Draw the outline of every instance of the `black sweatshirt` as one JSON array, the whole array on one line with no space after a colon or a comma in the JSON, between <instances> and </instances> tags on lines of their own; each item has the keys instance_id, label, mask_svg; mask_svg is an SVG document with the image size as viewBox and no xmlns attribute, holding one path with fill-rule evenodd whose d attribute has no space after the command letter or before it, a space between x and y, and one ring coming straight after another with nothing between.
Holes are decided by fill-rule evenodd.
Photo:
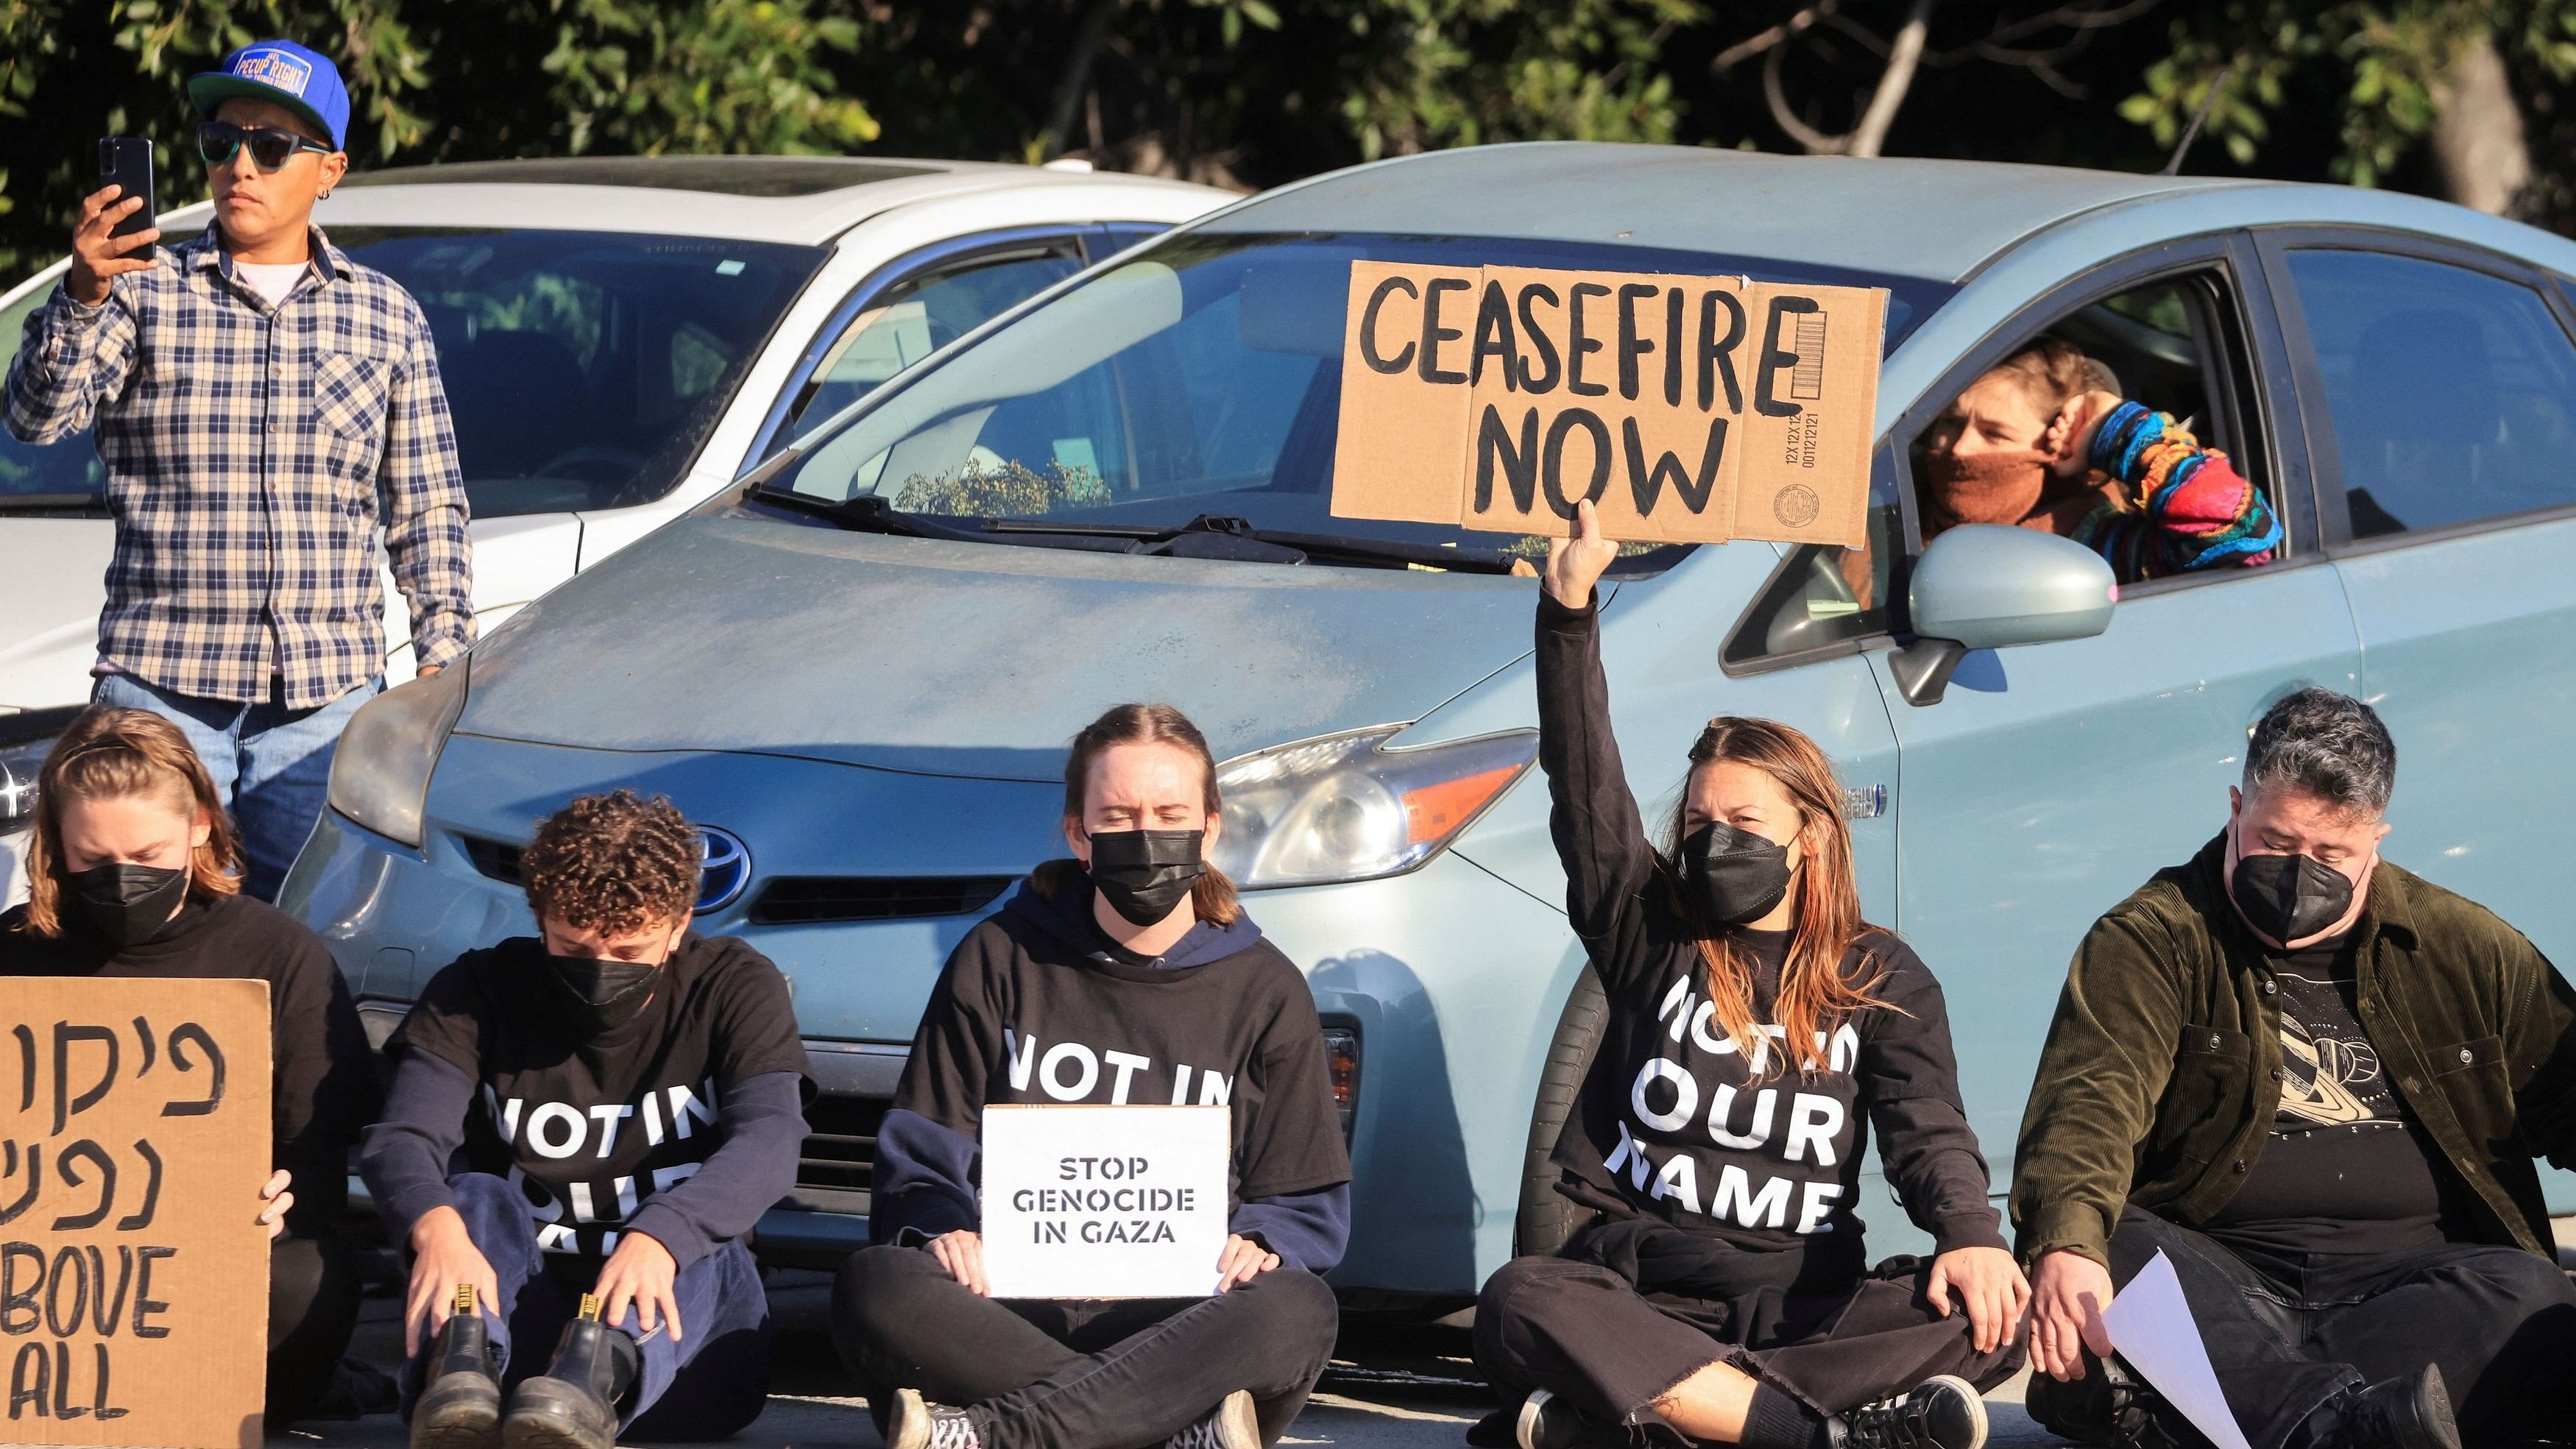
<instances>
[{"instance_id":1,"label":"black sweatshirt","mask_svg":"<svg viewBox=\"0 0 2576 1449\"><path fill-rule=\"evenodd\" d=\"M664 965L651 1000L635 1019L601 1036L585 1037L568 1019L541 942L521 937L466 955L434 977L389 1047L398 1062L385 1120L366 1131L360 1160L371 1191L398 1239L427 1211L454 1204L447 1177L462 1170L518 1180L547 1253L602 1260L623 1231L643 1232L662 1244L683 1268L745 1231L792 1186L801 1143L808 1068L783 975L745 942L691 932Z\"/></svg>"},{"instance_id":2,"label":"black sweatshirt","mask_svg":"<svg viewBox=\"0 0 2576 1449\"><path fill-rule=\"evenodd\" d=\"M294 1202L286 1217L288 1232L299 1237L325 1237L346 1205L347 1149L376 1110L378 1089L370 1052L350 994L324 942L309 928L265 903L240 895L209 897L192 894L166 936L119 950L90 928L76 903L66 902L64 936L48 939L27 930L25 906L0 916L0 975L265 980L271 986L273 1166L290 1170Z\"/></svg>"},{"instance_id":3,"label":"black sweatshirt","mask_svg":"<svg viewBox=\"0 0 2576 1449\"><path fill-rule=\"evenodd\" d=\"M1552 833L1568 879L1568 915L1602 982L1610 1009L1598 1052L1553 1153L1563 1193L1616 1219L1653 1218L1754 1251L1820 1251L1855 1264L1863 1262L1855 1196L1868 1131L1875 1126L1888 1179L1914 1222L1934 1237L1938 1249L2005 1245L1988 1195L1988 1169L1963 1113L1942 993L1928 967L1895 935L1871 927L1851 947L1840 968L1887 1005L1866 1010L1758 1081L1712 1016L1705 963L1689 928L1679 917L1634 800L1614 741L1595 610L1569 611L1542 593L1536 633L1541 766L1550 782ZM1738 932L1738 947L1754 958L1754 1019L1769 1023L1788 933Z\"/></svg>"},{"instance_id":4,"label":"black sweatshirt","mask_svg":"<svg viewBox=\"0 0 2576 1449\"><path fill-rule=\"evenodd\" d=\"M871 1238L878 1243L911 1243L979 1225L980 1125L984 1105L1027 1102L1228 1104L1233 1120L1230 1232L1258 1241L1290 1266L1321 1273L1338 1263L1347 1242L1349 1167L1315 1008L1305 979L1245 916L1225 928L1202 921L1163 957L1148 963L1115 948L1093 920L1088 876L1069 860L1044 867L996 914L974 928L951 955L924 1015L879 1141L872 1177Z\"/></svg>"}]
</instances>

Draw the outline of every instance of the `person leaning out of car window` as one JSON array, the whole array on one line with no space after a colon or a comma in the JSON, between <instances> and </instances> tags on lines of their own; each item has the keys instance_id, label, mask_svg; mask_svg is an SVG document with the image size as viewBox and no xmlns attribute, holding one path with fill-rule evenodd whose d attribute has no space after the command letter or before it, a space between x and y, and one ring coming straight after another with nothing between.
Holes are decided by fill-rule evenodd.
<instances>
[{"instance_id":1,"label":"person leaning out of car window","mask_svg":"<svg viewBox=\"0 0 2576 1449\"><path fill-rule=\"evenodd\" d=\"M1963 1111L1943 994L1929 969L1900 939L1863 921L1832 767L1808 737L1769 720L1717 718L1701 732L1661 851L1650 844L1613 740L1594 586L1615 555L1588 502L1578 506L1575 538L1552 543L1537 612L1539 747L1571 922L1599 976L1608 1007L1599 1048L1552 1154L1562 1194L1599 1215L1556 1255L1516 1258L1485 1284L1474 1318L1474 1352L1490 1383L1520 1402L1480 1425L1470 1442L1535 1449L1641 1441L1734 1443L1757 1449L1977 1449L1987 1433L1981 1393L2018 1369L2016 1327L2029 1296L1988 1199L1989 1172ZM1869 1265L1857 1216L1863 1148L1873 1128L1889 1182L1937 1256Z\"/></svg>"},{"instance_id":2,"label":"person leaning out of car window","mask_svg":"<svg viewBox=\"0 0 2576 1449\"><path fill-rule=\"evenodd\" d=\"M400 285L328 244L311 213L345 175L350 100L331 60L291 41L246 44L186 83L215 217L203 232L155 253L156 229L114 236L150 199L94 193L80 207L69 268L45 305L30 314L5 378L6 430L22 442L50 445L92 428L116 531L99 622L92 700L162 713L186 733L234 814L248 895L271 901L320 814L337 739L352 715L380 690L386 655L380 570L387 568L408 604L416 669L426 677L461 659L473 640L468 504L432 337L420 307Z\"/></svg>"},{"instance_id":3,"label":"person leaning out of car window","mask_svg":"<svg viewBox=\"0 0 2576 1449\"><path fill-rule=\"evenodd\" d=\"M468 953L432 979L388 1047L397 1065L383 1120L364 1133L361 1170L393 1234L412 1254L404 1321L403 1403L413 1449L611 1449L622 1430L642 1439L713 1440L733 1434L763 1411L770 1372L770 1327L761 1274L743 1237L793 1183L811 1082L784 975L738 938L703 938L689 927L699 885L702 839L669 801L621 791L578 798L541 824L522 858L524 889L540 933Z\"/></svg>"},{"instance_id":4,"label":"person leaning out of car window","mask_svg":"<svg viewBox=\"0 0 2576 1449\"><path fill-rule=\"evenodd\" d=\"M1258 1449L1288 1429L1328 1361L1338 1326L1336 1300L1320 1276L1341 1260L1348 1235L1350 1171L1318 1015L1304 977L1247 916L1229 880L1204 857L1222 828L1214 762L1201 731L1168 705L1123 704L1076 735L1067 760L1062 829L1073 858L1045 864L952 952L929 1002L877 1144L868 1247L843 1265L833 1298L833 1331L892 1449ZM1066 1100L1026 1073L1026 1062L1067 1049L1116 1066L1086 1078L1081 1102L1226 1104L1231 1114L1230 1219L1213 1298L1007 1301L990 1297L979 1233L979 1134L987 1105Z\"/></svg>"},{"instance_id":5,"label":"person leaning out of car window","mask_svg":"<svg viewBox=\"0 0 2576 1449\"><path fill-rule=\"evenodd\" d=\"M2092 1443L2136 1442L2114 1423L2156 1419L2176 1444L2199 1437L2116 1361L2100 1314L2115 1292L2160 1253L2170 1262L2207 1345L2225 1401L2253 1449L2445 1449L2548 1437L2576 1422L2576 1292L2558 1263L2532 1156L2576 1165L2576 994L2526 938L2491 913L2381 858L2397 752L2377 714L2360 701L2314 687L2284 698L2256 724L2225 828L2189 862L2163 870L2094 925L2075 955L2042 1055L2021 1135L2011 1206L2035 1289L2029 1412L2048 1429Z\"/></svg>"},{"instance_id":6,"label":"person leaning out of car window","mask_svg":"<svg viewBox=\"0 0 2576 1449\"><path fill-rule=\"evenodd\" d=\"M2177 419L2124 397L2110 369L2069 342L2053 337L2029 346L1982 374L1939 417L1927 438L1926 477L1920 495L1924 541L1960 524L1996 524L2041 529L2074 539L2106 557L2123 584L2196 570L2261 565L2275 560L2283 539L2278 518L2262 491L2239 474L2223 451L2203 447Z\"/></svg>"},{"instance_id":7,"label":"person leaning out of car window","mask_svg":"<svg viewBox=\"0 0 2576 1449\"><path fill-rule=\"evenodd\" d=\"M295 919L241 893L239 852L216 785L178 727L147 711L94 705L77 716L54 745L38 776L38 807L27 841L28 901L0 918L0 975L265 980L272 1012L272 1175L257 1212L272 1236L266 1417L277 1428L315 1411L346 1418L391 1402L384 1376L355 1364L338 1374L359 1308L359 1277L335 1225L346 1203L346 1152L378 1099L371 1055L350 995L322 939Z\"/></svg>"}]
</instances>

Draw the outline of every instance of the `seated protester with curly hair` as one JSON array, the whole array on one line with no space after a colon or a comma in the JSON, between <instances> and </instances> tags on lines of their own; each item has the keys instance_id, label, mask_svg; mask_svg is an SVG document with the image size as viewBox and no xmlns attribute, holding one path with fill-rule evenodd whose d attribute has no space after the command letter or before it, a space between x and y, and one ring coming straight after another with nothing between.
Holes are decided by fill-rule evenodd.
<instances>
[{"instance_id":1,"label":"seated protester with curly hair","mask_svg":"<svg viewBox=\"0 0 2576 1449\"><path fill-rule=\"evenodd\" d=\"M1075 858L1046 863L952 952L923 1016L873 1163L870 1246L844 1263L833 1297L833 1333L892 1449L1254 1449L1278 1439L1302 1408L1336 1341L1337 1303L1320 1276L1341 1260L1348 1234L1350 1171L1317 1012L1304 977L1245 914L1229 880L1202 857L1222 828L1215 765L1201 731L1168 705L1115 706L1073 739L1061 830ZM1229 1229L1210 1298L1101 1300L992 1298L979 1231L980 1134L986 1106L1066 1100L1067 1088L1029 1070L1039 1044L1103 1060L1072 1101L1225 1104L1233 1124Z\"/></svg>"},{"instance_id":2,"label":"seated protester with curly hair","mask_svg":"<svg viewBox=\"0 0 2576 1449\"><path fill-rule=\"evenodd\" d=\"M297 920L241 893L243 862L221 796L179 726L149 711L96 705L79 714L56 742L38 776L38 809L27 841L28 903L0 917L0 975L266 980L272 1013L272 1175L258 1211L271 1236L267 1420L275 1428L312 1415L347 1418L383 1403L384 1376L355 1363L335 1380L359 1310L360 1283L336 1224L346 1204L346 1153L378 1099L370 1053L348 991L323 941Z\"/></svg>"},{"instance_id":3,"label":"seated protester with curly hair","mask_svg":"<svg viewBox=\"0 0 2576 1449\"><path fill-rule=\"evenodd\" d=\"M769 961L735 938L704 938L689 929L701 861L701 838L669 802L621 791L579 798L544 822L521 860L526 892L541 932L467 954L436 975L388 1047L397 1064L384 1120L365 1132L361 1167L377 1204L413 1256L404 1319L403 1408L416 1449L609 1449L619 1437L704 1440L729 1436L761 1413L768 1386L771 1331L759 1271L741 1236L793 1185L809 1077L785 979Z\"/></svg>"},{"instance_id":4,"label":"seated protester with curly hair","mask_svg":"<svg viewBox=\"0 0 2576 1449\"><path fill-rule=\"evenodd\" d=\"M2178 420L2123 397L2111 369L2063 339L2049 338L2025 348L1982 374L1940 415L1926 441L1926 476L1920 496L1924 541L1964 523L2010 525L2056 532L2103 554L2123 584L2194 571L2274 562L2283 541L2282 525L2260 487L2243 478L2221 450L2203 447Z\"/></svg>"}]
</instances>

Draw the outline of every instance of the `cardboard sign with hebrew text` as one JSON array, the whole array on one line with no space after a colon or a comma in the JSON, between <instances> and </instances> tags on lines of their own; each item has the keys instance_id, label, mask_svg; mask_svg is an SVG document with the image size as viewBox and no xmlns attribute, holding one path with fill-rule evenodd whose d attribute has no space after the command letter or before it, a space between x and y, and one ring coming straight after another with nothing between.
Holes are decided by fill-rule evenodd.
<instances>
[{"instance_id":1,"label":"cardboard sign with hebrew text","mask_svg":"<svg viewBox=\"0 0 2576 1449\"><path fill-rule=\"evenodd\" d=\"M1624 541L1717 542L1735 539L1862 544L1886 293L1877 289L1756 282L1743 278L1354 261L1349 278L1332 508L1334 516L1425 522L1516 534L1566 535L1578 500L1592 499L1608 536Z\"/></svg>"},{"instance_id":2,"label":"cardboard sign with hebrew text","mask_svg":"<svg viewBox=\"0 0 2576 1449\"><path fill-rule=\"evenodd\" d=\"M0 1367L8 1391L0 1443L248 1449L261 1444L270 1256L257 1193L271 1173L270 1012L266 981L12 978L0 984Z\"/></svg>"}]
</instances>

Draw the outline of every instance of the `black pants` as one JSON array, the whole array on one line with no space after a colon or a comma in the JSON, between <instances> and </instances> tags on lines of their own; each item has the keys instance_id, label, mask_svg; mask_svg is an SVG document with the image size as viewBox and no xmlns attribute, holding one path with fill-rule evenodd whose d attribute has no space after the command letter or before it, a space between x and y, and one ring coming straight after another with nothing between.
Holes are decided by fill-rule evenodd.
<instances>
[{"instance_id":1,"label":"black pants","mask_svg":"<svg viewBox=\"0 0 2576 1449\"><path fill-rule=\"evenodd\" d=\"M1229 1393L1244 1389L1254 1395L1264 1443L1275 1442L1296 1417L1330 1357L1338 1326L1338 1305L1320 1277L1283 1266L1212 1298L1097 1301L989 1300L956 1283L926 1250L879 1245L852 1256L839 1271L832 1309L833 1336L882 1425L894 1390L912 1387L934 1402L978 1408L987 1449L1137 1449L1159 1443L1208 1413Z\"/></svg>"},{"instance_id":2,"label":"black pants","mask_svg":"<svg viewBox=\"0 0 2576 1449\"><path fill-rule=\"evenodd\" d=\"M346 1243L340 1240L284 1237L272 1242L265 1419L271 1428L280 1428L303 1416L328 1391L352 1335L360 1304L360 1284Z\"/></svg>"},{"instance_id":3,"label":"black pants","mask_svg":"<svg viewBox=\"0 0 2576 1449\"><path fill-rule=\"evenodd\" d=\"M1499 1269L1480 1294L1473 1334L1475 1356L1488 1381L1509 1398L1543 1387L1599 1419L1659 1431L1664 1425L1651 1403L1712 1362L1724 1362L1828 1415L1906 1392L1935 1375L1956 1374L1985 1390L2013 1376L2021 1362L2020 1342L1979 1354L1964 1310L1944 1319L1932 1310L1923 1288L1929 1264L1898 1258L1874 1272L1846 1271L1825 1282L1797 1268L1792 1256L1711 1250L1715 1275L1702 1268L1700 1292L1675 1291L1646 1273L1648 1288L1639 1287L1639 1257L1588 1233L1570 1243L1565 1257L1521 1257Z\"/></svg>"},{"instance_id":4,"label":"black pants","mask_svg":"<svg viewBox=\"0 0 2576 1449\"><path fill-rule=\"evenodd\" d=\"M2300 1260L2232 1251L2212 1238L2132 1206L2125 1210L2111 1242L2113 1280L2123 1285L2161 1250L2170 1259L2201 1332L2227 1402L2254 1449L2278 1449L2292 1440L2314 1410L2345 1388L2418 1372L2428 1361L2440 1365L2462 1431L2469 1441L2564 1432L2576 1418L2576 1289L2556 1263L2513 1247L2459 1244L2401 1257L2307 1256ZM2186 1444L2198 1437L2178 1421L2168 1427Z\"/></svg>"}]
</instances>

